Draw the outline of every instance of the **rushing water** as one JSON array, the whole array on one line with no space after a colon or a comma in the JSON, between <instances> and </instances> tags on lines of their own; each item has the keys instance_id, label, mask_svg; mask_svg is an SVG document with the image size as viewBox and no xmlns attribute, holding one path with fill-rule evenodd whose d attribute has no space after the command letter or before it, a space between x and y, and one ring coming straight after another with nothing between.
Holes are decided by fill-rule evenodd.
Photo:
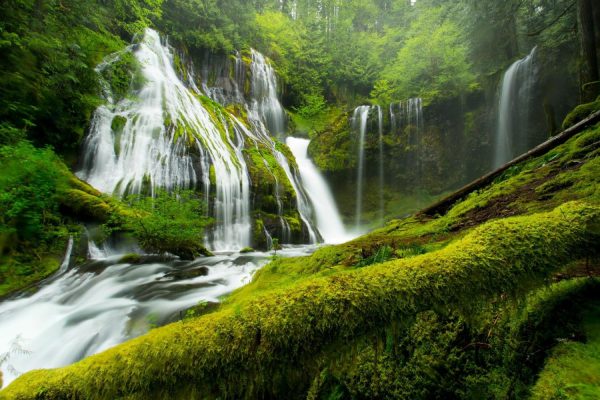
<instances>
[{"instance_id":1,"label":"rushing water","mask_svg":"<svg viewBox=\"0 0 600 400\"><path fill-rule=\"evenodd\" d=\"M365 171L365 146L368 117L371 106L359 106L354 111L352 119L352 125L358 137L358 154L356 194L355 230L360 230L362 225L363 197Z\"/></svg>"},{"instance_id":2,"label":"rushing water","mask_svg":"<svg viewBox=\"0 0 600 400\"><path fill-rule=\"evenodd\" d=\"M278 99L277 92L277 80L276 75L272 67L266 60L262 54L252 49L251 52L252 59L251 68L251 86L252 102L251 106L261 117L271 134L279 137L285 133L285 114L282 106Z\"/></svg>"},{"instance_id":3,"label":"rushing water","mask_svg":"<svg viewBox=\"0 0 600 400\"><path fill-rule=\"evenodd\" d=\"M143 256L142 263L134 265L120 262L122 255L105 255L106 250L95 249L96 254L106 258L90 261L80 266L61 272L44 283L39 291L32 296L0 302L0 358L9 352L7 361L1 365L5 385L22 373L34 369L64 366L101 351L144 333L154 326L176 321L183 317L182 312L202 301L217 302L219 298L248 282L253 272L268 262L272 254L266 253L219 253L214 257L198 259L192 262L173 260L168 262L149 256ZM285 248L277 254L285 257L307 255L314 251L315 246L297 246Z\"/></svg>"},{"instance_id":4,"label":"rushing water","mask_svg":"<svg viewBox=\"0 0 600 400\"><path fill-rule=\"evenodd\" d=\"M103 192L124 195L130 193L153 194L159 187L164 189L195 187L200 180L206 192L210 187L209 168L213 166L215 178L215 199L213 207L216 224L209 246L217 250L235 250L250 245L250 182L242 151L244 144L243 138L222 135L209 113L194 94L181 81L174 70L172 55L168 46L162 44L158 32L148 29L134 53L139 63L143 80L142 88L116 104L109 102L95 112L90 133L86 140L84 156L84 168L78 175ZM190 142L192 147L197 149L197 155L192 155L189 148Z\"/></svg>"},{"instance_id":5,"label":"rushing water","mask_svg":"<svg viewBox=\"0 0 600 400\"><path fill-rule=\"evenodd\" d=\"M82 170L77 175L104 192L123 196L130 193L153 194L159 189L198 188L203 192L216 223L214 228L207 237L207 246L218 251L236 251L251 244L251 211L250 178L243 152L244 148L260 142L267 146L290 181L296 193L298 211L307 231L307 238L310 243L317 243L319 236L314 227L314 219L301 183L286 158L276 147L271 135L281 135L285 127L285 114L277 96L277 81L273 68L260 53L252 50L251 77L251 98L246 101L239 86L245 83L244 65L239 54L235 62L235 79L221 77L217 79L226 89L209 87L206 76L208 67L203 67L202 93L194 81L193 65L189 66L187 86L181 81L174 68L172 52L168 45L162 44L158 32L148 29L134 51L130 48L140 65L143 82L140 90L132 90L125 99L115 102L106 81L104 85L107 104L96 109L85 145ZM241 101L246 108L251 129L247 128L232 115L224 112L216 120L203 105L198 96L204 94L224 103ZM100 73L118 60L118 55L109 58L97 68ZM289 237L287 223L281 218L282 238ZM217 124L226 128L230 134L222 134ZM211 183L211 170L215 179Z\"/></svg>"},{"instance_id":6,"label":"rushing water","mask_svg":"<svg viewBox=\"0 0 600 400\"><path fill-rule=\"evenodd\" d=\"M378 118L378 140L379 160L378 164L379 168L379 220L383 221L385 213L384 190L385 179L384 172L384 151L383 142L384 138L383 133L383 112L381 106L377 106Z\"/></svg>"},{"instance_id":7,"label":"rushing water","mask_svg":"<svg viewBox=\"0 0 600 400\"><path fill-rule=\"evenodd\" d=\"M334 199L332 194L326 182L321 175L314 164L308 156L307 151L310 141L306 139L288 137L286 143L292 152L297 161L302 180L311 203L316 215L317 225L319 231L326 243L334 244L343 242L351 239L356 236L346 231Z\"/></svg>"},{"instance_id":8,"label":"rushing water","mask_svg":"<svg viewBox=\"0 0 600 400\"><path fill-rule=\"evenodd\" d=\"M512 64L507 70L503 76L499 98L493 167L498 168L516 156L527 151L529 147L528 138L529 105L531 100L531 93L535 80L535 72L534 63L536 48L535 46L528 55Z\"/></svg>"}]
</instances>

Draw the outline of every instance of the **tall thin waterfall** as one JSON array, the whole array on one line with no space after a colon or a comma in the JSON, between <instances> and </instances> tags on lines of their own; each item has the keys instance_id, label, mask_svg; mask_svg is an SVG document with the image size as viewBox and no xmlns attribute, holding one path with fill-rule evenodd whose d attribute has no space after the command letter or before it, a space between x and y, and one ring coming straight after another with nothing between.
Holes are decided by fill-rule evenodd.
<instances>
[{"instance_id":1,"label":"tall thin waterfall","mask_svg":"<svg viewBox=\"0 0 600 400\"><path fill-rule=\"evenodd\" d=\"M363 201L363 196L365 172L364 168L365 160L365 145L368 117L371 106L360 106L355 109L352 119L352 125L354 130L358 136L358 157L357 178L357 182L355 222L356 229L359 230L362 223Z\"/></svg>"},{"instance_id":2,"label":"tall thin waterfall","mask_svg":"<svg viewBox=\"0 0 600 400\"><path fill-rule=\"evenodd\" d=\"M384 168L383 135L383 112L381 106L377 105L378 119L378 134L379 166L379 217L380 221L383 221L385 213L384 206L384 185L385 181L384 172Z\"/></svg>"},{"instance_id":3,"label":"tall thin waterfall","mask_svg":"<svg viewBox=\"0 0 600 400\"><path fill-rule=\"evenodd\" d=\"M266 60L262 54L252 49L251 52L252 57L251 70L251 87L252 99L251 108L257 112L265 123L270 133L277 137L281 137L285 132L285 126L286 122L285 115L283 108L277 96L277 80L276 75L272 67Z\"/></svg>"},{"instance_id":4,"label":"tall thin waterfall","mask_svg":"<svg viewBox=\"0 0 600 400\"><path fill-rule=\"evenodd\" d=\"M422 184L423 166L423 135L424 127L423 106L421 98L410 98L406 100L391 104L389 108L392 134L401 135L406 135L406 141L407 145L410 150L407 160L407 166L414 177L414 187L421 188Z\"/></svg>"},{"instance_id":5,"label":"tall thin waterfall","mask_svg":"<svg viewBox=\"0 0 600 400\"><path fill-rule=\"evenodd\" d=\"M512 64L504 74L502 81L498 105L498 111L493 168L499 167L516 156L527 151L529 146L527 134L528 132L529 108L531 97L531 92L535 82L535 71L534 60L537 47L534 47L528 55Z\"/></svg>"},{"instance_id":6,"label":"tall thin waterfall","mask_svg":"<svg viewBox=\"0 0 600 400\"><path fill-rule=\"evenodd\" d=\"M77 175L104 192L121 196L131 193L153 194L158 188L194 188L201 182L206 194L211 185L208 172L211 165L214 169L215 185L214 216L217 223L209 246L217 250L235 250L250 244L250 189L248 173L242 152L244 141L242 135L222 135L209 113L189 89L181 82L173 68L172 55L168 46L162 45L157 32L147 29L134 54L139 63L144 81L141 90L115 104L111 96L107 96L107 104L98 108L93 117L90 133L85 144L84 167ZM197 154L193 155L189 148L197 147ZM98 68L107 68L106 63Z\"/></svg>"},{"instance_id":7,"label":"tall thin waterfall","mask_svg":"<svg viewBox=\"0 0 600 400\"><path fill-rule=\"evenodd\" d=\"M310 141L306 139L287 137L286 143L292 152L298 164L300 173L308 195L316 215L317 225L320 233L326 243L341 243L352 238L346 231L334 199L330 190L327 184L312 161L308 156L307 151Z\"/></svg>"}]
</instances>

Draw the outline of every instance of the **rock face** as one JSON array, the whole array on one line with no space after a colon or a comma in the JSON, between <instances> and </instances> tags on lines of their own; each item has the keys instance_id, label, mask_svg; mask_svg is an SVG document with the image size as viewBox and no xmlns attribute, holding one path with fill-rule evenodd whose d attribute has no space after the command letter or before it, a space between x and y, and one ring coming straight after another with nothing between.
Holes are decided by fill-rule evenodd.
<instances>
[{"instance_id":1,"label":"rock face","mask_svg":"<svg viewBox=\"0 0 600 400\"><path fill-rule=\"evenodd\" d=\"M493 169L495 152L497 147L495 135L500 116L498 105L505 73L511 64L484 79L479 89L462 97L440 100L422 98L420 111L418 99L407 99L386 104L370 106L364 139L363 204L363 220L368 220L379 214L382 194L386 216L399 216L391 206L400 202L408 203L405 211L413 211L425 206L443 193L454 190ZM529 77L527 95L521 101L521 108L526 107L528 123L519 132L519 146L515 146L510 157L517 156L541 143L560 130L560 123L575 104L570 99L577 99L577 82L557 65L556 55L543 47L535 52L535 64ZM353 111L345 111L332 118L326 128L313 134L309 152L318 167L325 173L346 222L354 221L357 206L356 193L360 136L353 121Z\"/></svg>"},{"instance_id":2,"label":"rock face","mask_svg":"<svg viewBox=\"0 0 600 400\"><path fill-rule=\"evenodd\" d=\"M277 97L277 80L273 69L263 55L253 50L248 54L236 53L234 57L205 56L195 68L194 57L175 54L173 49L162 42L158 32L148 29L139 43L127 49L132 85L127 93L114 92L109 81L103 83L106 104L96 109L85 145L82 170L77 175L101 191L121 196L132 194L152 195L162 189L191 188L201 193L215 222L206 239L207 247L217 250L237 250L250 245L259 248L267 247L271 237L277 237L281 243L314 243L320 237L315 229L312 211L297 175L297 168L289 149L275 138L285 133L286 117ZM122 52L107 58L97 69L101 76L112 76L111 69L121 68ZM71 196L82 195L74 191Z\"/></svg>"}]
</instances>

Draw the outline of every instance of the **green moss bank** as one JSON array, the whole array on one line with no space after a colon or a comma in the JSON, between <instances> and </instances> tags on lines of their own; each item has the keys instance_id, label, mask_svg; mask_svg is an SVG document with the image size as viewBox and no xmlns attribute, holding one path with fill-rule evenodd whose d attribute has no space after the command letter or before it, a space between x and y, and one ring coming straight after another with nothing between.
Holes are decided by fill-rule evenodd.
<instances>
[{"instance_id":1,"label":"green moss bank","mask_svg":"<svg viewBox=\"0 0 600 400\"><path fill-rule=\"evenodd\" d=\"M190 322L176 323L68 367L52 371L36 371L23 375L2 393L3 398L129 398L168 398L185 393L198 397L254 398L261 395L276 396L306 387L306 373L318 370L329 345L364 335L390 323L407 319L419 312L434 309L472 310L474 305L502 294L523 292L540 282L572 259L592 255L600 230L600 207L574 201L550 212L489 222L441 250L409 259L393 261L322 278L310 279L285 291L275 291L235 307L229 307Z\"/></svg>"}]
</instances>

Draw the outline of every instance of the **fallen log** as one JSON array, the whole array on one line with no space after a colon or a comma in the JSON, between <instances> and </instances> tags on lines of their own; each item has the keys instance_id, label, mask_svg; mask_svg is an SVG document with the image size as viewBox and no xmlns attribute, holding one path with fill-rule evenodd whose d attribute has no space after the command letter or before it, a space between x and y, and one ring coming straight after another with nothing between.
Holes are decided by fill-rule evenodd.
<instances>
[{"instance_id":1,"label":"fallen log","mask_svg":"<svg viewBox=\"0 0 600 400\"><path fill-rule=\"evenodd\" d=\"M564 143L572 137L581 132L590 126L600 121L600 111L596 111L583 120L554 136L532 149L491 172L479 178L417 213L417 215L427 216L442 215L446 213L455 203L463 198L470 193L489 184L495 179L511 167L528 159L542 155L554 148Z\"/></svg>"}]
</instances>

